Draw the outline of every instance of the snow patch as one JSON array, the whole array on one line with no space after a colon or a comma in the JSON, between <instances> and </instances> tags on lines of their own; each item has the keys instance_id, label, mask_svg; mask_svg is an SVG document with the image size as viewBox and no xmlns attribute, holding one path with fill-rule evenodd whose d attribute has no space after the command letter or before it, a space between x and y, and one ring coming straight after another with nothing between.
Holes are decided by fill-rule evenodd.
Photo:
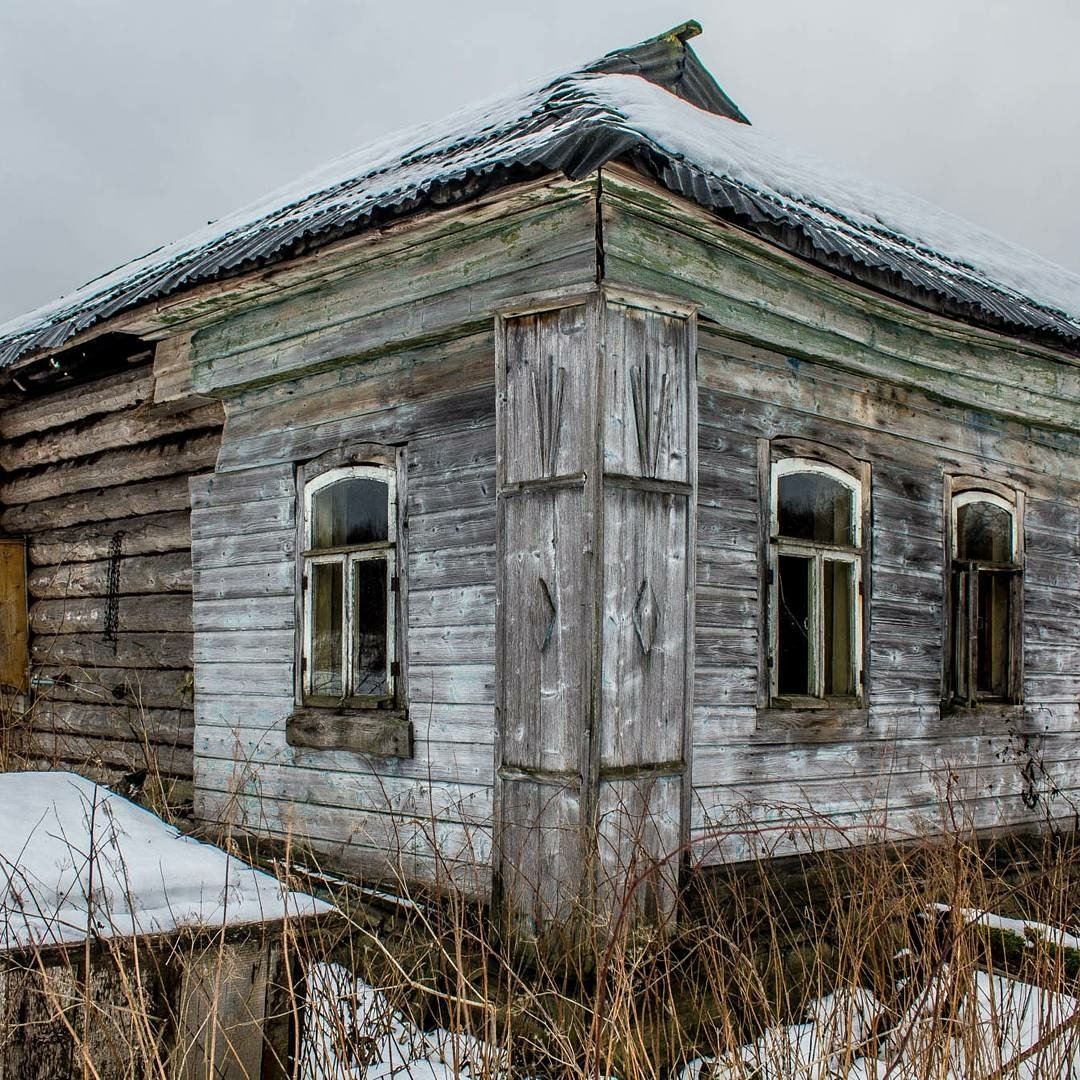
<instances>
[{"instance_id":1,"label":"snow patch","mask_svg":"<svg viewBox=\"0 0 1080 1080\"><path fill-rule=\"evenodd\" d=\"M330 906L306 894L288 891L276 878L256 870L218 848L183 835L150 812L73 772L0 773L0 804L4 809L4 827L0 834L0 948L58 944L93 937L105 938L172 931L182 927L220 927L330 911Z\"/></svg>"}]
</instances>

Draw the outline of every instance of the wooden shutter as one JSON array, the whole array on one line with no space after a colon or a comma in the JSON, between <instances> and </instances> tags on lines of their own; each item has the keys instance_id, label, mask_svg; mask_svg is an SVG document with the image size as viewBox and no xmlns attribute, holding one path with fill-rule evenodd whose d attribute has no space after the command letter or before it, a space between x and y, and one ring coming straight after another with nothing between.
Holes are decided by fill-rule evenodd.
<instances>
[{"instance_id":1,"label":"wooden shutter","mask_svg":"<svg viewBox=\"0 0 1080 1080\"><path fill-rule=\"evenodd\" d=\"M0 539L0 690L22 693L27 690L28 660L27 603L26 582L25 545L24 540Z\"/></svg>"}]
</instances>

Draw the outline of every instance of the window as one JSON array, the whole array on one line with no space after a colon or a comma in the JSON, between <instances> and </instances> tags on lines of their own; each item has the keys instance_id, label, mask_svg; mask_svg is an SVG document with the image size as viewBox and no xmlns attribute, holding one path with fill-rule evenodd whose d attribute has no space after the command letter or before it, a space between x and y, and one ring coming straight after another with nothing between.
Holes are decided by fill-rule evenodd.
<instances>
[{"instance_id":1,"label":"window","mask_svg":"<svg viewBox=\"0 0 1080 1080\"><path fill-rule=\"evenodd\" d=\"M835 700L853 704L861 697L863 661L863 519L865 478L819 460L797 457L772 462L770 471L769 636L769 696L773 706L814 707Z\"/></svg>"},{"instance_id":2,"label":"window","mask_svg":"<svg viewBox=\"0 0 1080 1080\"><path fill-rule=\"evenodd\" d=\"M303 644L301 662L302 699L305 705L332 705L364 708L393 705L395 698L396 663L397 529L396 470L384 465L362 464L335 468L314 477L303 485L302 572Z\"/></svg>"},{"instance_id":3,"label":"window","mask_svg":"<svg viewBox=\"0 0 1080 1080\"><path fill-rule=\"evenodd\" d=\"M1005 488L968 487L964 482L948 478L950 535L948 687L953 701L970 706L982 701L1008 703L1020 700L1021 672L1022 535L1020 495Z\"/></svg>"}]
</instances>

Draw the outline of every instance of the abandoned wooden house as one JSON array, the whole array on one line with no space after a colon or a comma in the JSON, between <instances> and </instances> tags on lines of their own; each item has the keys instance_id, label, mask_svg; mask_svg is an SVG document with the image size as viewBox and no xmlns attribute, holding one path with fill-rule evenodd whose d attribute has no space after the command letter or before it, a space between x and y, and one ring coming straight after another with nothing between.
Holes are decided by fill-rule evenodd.
<instances>
[{"instance_id":1,"label":"abandoned wooden house","mask_svg":"<svg viewBox=\"0 0 1080 1080\"><path fill-rule=\"evenodd\" d=\"M4 670L26 716L8 726L8 748L34 763L193 781L195 816L301 841L326 859L375 874L502 888L542 920L648 857L700 866L745 856L756 844L847 843L866 825L914 829L949 797L980 828L1074 818L1080 729L1080 278L921 202L794 155L752 127L688 47L692 23L553 80L373 146L0 329Z\"/></svg>"}]
</instances>

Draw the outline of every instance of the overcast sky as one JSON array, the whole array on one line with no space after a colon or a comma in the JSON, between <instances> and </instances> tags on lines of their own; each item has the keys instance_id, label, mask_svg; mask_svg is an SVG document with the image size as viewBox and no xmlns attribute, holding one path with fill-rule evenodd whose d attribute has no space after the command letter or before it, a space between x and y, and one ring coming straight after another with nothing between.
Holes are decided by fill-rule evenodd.
<instances>
[{"instance_id":1,"label":"overcast sky","mask_svg":"<svg viewBox=\"0 0 1080 1080\"><path fill-rule=\"evenodd\" d=\"M0 0L0 321L67 293L92 277L217 218L321 163L392 129L430 119L548 72L563 70L696 17L706 31L692 46L755 125L837 163L908 189L1080 273L1080 3L1073 0L731 0L547 0L543 5L445 0Z\"/></svg>"}]
</instances>

